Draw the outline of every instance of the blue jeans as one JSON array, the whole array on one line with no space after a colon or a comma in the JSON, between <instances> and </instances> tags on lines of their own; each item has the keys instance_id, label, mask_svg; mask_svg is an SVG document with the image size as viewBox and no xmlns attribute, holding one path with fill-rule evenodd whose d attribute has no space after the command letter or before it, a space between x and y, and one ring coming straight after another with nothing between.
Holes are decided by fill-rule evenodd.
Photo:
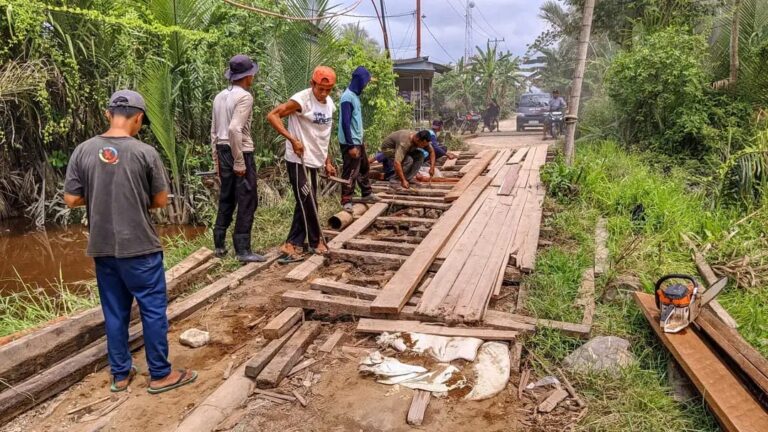
<instances>
[{"instance_id":1,"label":"blue jeans","mask_svg":"<svg viewBox=\"0 0 768 432\"><path fill-rule=\"evenodd\" d=\"M131 307L135 297L139 307L142 324L146 358L151 378L155 380L163 378L171 373L171 365L168 359L168 343L167 339L168 323L166 312L167 304L166 286L162 251L131 258L99 257L94 258L98 288L105 321L108 355L112 375L116 381L124 380L130 372L132 359L128 343Z\"/></svg>"}]
</instances>

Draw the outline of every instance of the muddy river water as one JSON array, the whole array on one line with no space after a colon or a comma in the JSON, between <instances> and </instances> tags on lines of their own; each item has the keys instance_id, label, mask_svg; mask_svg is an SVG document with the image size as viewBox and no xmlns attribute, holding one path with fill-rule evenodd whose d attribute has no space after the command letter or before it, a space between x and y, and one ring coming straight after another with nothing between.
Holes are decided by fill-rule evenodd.
<instances>
[{"instance_id":1,"label":"muddy river water","mask_svg":"<svg viewBox=\"0 0 768 432\"><path fill-rule=\"evenodd\" d=\"M88 236L87 228L77 224L69 227L51 226L40 232L25 219L0 221L0 296L23 288L18 282L19 278L26 283L46 287L52 282L59 281L70 283L94 278L94 265L92 259L85 255ZM157 226L158 233L164 240L178 236L191 239L205 232L205 226Z\"/></svg>"}]
</instances>

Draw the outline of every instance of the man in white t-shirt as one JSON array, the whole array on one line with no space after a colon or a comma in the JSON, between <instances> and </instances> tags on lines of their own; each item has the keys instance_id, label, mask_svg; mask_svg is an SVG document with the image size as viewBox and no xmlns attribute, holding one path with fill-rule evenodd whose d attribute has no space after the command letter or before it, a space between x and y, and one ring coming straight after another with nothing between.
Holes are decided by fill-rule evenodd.
<instances>
[{"instance_id":1,"label":"man in white t-shirt","mask_svg":"<svg viewBox=\"0 0 768 432\"><path fill-rule=\"evenodd\" d=\"M292 224L286 242L281 248L282 255L279 262L286 263L301 261L303 257L300 251L306 240L310 249L321 254L325 254L329 251L322 238L317 206L317 176L319 168L324 167L328 175L335 176L336 170L328 156L328 152L335 106L329 95L336 83L336 75L332 68L318 65L313 72L311 79L311 87L295 94L286 102L273 109L267 116L267 120L276 131L286 138L285 160L290 181L296 202ZM282 119L288 116L288 128L284 127Z\"/></svg>"}]
</instances>

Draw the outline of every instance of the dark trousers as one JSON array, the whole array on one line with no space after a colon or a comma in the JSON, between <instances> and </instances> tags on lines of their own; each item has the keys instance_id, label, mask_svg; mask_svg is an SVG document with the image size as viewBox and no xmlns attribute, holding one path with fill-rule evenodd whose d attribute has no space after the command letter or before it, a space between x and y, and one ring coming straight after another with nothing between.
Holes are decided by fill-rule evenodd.
<instances>
[{"instance_id":1,"label":"dark trousers","mask_svg":"<svg viewBox=\"0 0 768 432\"><path fill-rule=\"evenodd\" d=\"M369 196L372 192L369 176L370 167L366 150L364 145L355 146L341 145L343 162L342 173L342 178L351 180L350 185L342 185L342 194L341 205L349 203L354 194L356 185L359 185L362 196ZM348 151L356 146L360 151L358 157L352 157Z\"/></svg>"},{"instance_id":2,"label":"dark trousers","mask_svg":"<svg viewBox=\"0 0 768 432\"><path fill-rule=\"evenodd\" d=\"M301 164L286 161L288 174L294 197L296 202L291 227L288 235L287 242L295 246L302 247L306 240L309 246L315 248L319 245L321 234L321 228L319 224L319 216L317 206L317 177L318 169L306 167L306 173Z\"/></svg>"},{"instance_id":3,"label":"dark trousers","mask_svg":"<svg viewBox=\"0 0 768 432\"><path fill-rule=\"evenodd\" d=\"M229 145L216 145L219 162L219 176L221 184L218 211L214 231L226 232L232 221L236 209L237 217L234 230L234 237L241 236L250 236L255 212L258 204L257 185L257 175L252 152L243 152L246 169L246 174L238 177L234 172L234 160Z\"/></svg>"},{"instance_id":4,"label":"dark trousers","mask_svg":"<svg viewBox=\"0 0 768 432\"><path fill-rule=\"evenodd\" d=\"M141 317L146 358L150 375L153 380L162 379L171 373L171 365L168 359L168 343L167 339L168 323L166 312L167 304L166 285L162 251L141 256L129 258L101 257L94 258L97 282L104 319L107 339L108 358L112 374L116 380L123 380L128 377L132 363L132 359L128 343L131 309L134 297L137 302Z\"/></svg>"},{"instance_id":5,"label":"dark trousers","mask_svg":"<svg viewBox=\"0 0 768 432\"><path fill-rule=\"evenodd\" d=\"M425 161L425 158L422 151L415 149L408 153L401 164L406 180L411 181L418 173ZM383 158L382 161L383 170L385 175L385 179L390 180L400 180L396 175L393 161L382 154Z\"/></svg>"}]
</instances>

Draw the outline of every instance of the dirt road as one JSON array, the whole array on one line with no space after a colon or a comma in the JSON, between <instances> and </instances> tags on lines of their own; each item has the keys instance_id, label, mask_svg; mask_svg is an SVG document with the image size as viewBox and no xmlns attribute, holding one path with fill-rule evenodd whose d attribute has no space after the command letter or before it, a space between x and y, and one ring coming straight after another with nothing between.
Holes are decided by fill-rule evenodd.
<instances>
[{"instance_id":1,"label":"dirt road","mask_svg":"<svg viewBox=\"0 0 768 432\"><path fill-rule=\"evenodd\" d=\"M511 148L517 148L534 145L542 143L542 132L538 129L521 132L516 132L516 122L515 117L500 121L500 131L491 133L487 132L479 134L476 138L471 138L466 141L471 151L479 151L488 148L502 149ZM550 139L549 143L554 143Z\"/></svg>"}]
</instances>

